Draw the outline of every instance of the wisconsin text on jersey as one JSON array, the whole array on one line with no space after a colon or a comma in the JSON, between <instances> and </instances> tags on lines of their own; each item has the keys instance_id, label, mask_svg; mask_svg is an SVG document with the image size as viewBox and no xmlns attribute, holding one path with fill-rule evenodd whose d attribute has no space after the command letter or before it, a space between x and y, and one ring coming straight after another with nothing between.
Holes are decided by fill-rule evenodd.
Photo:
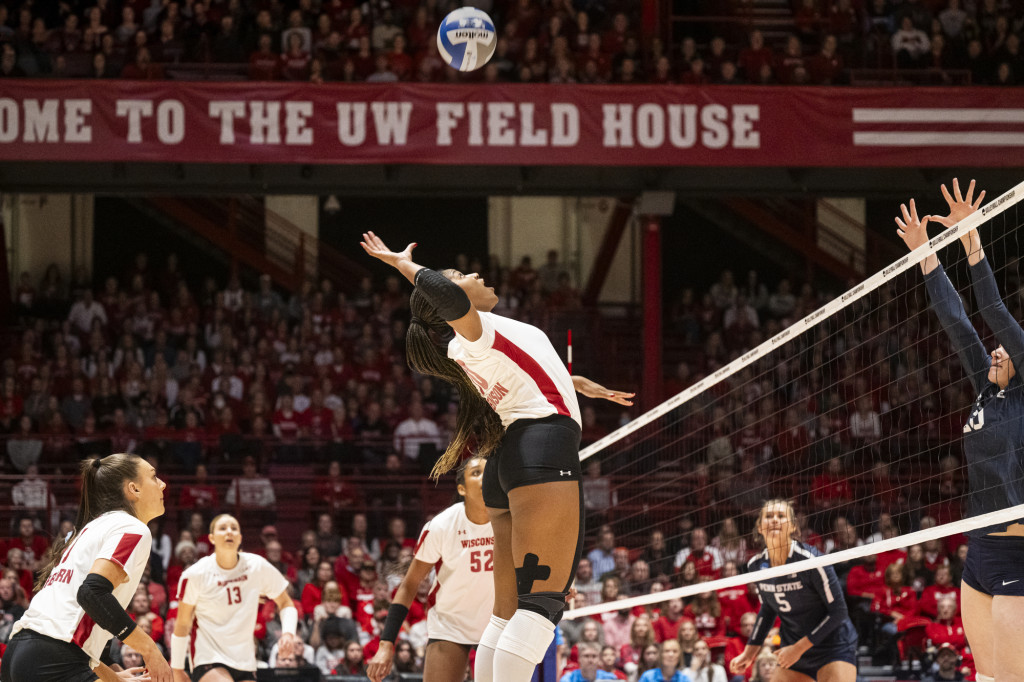
<instances>
[{"instance_id":1,"label":"wisconsin text on jersey","mask_svg":"<svg viewBox=\"0 0 1024 682\"><path fill-rule=\"evenodd\" d=\"M471 379L478 388L490 407L494 409L510 391L499 382L488 390L488 382L479 374L469 369L464 361L460 359L456 361Z\"/></svg>"},{"instance_id":2,"label":"wisconsin text on jersey","mask_svg":"<svg viewBox=\"0 0 1024 682\"><path fill-rule=\"evenodd\" d=\"M217 581L216 586L221 587L232 583L243 582L248 580L248 574L244 574L237 577L230 579L221 581Z\"/></svg>"},{"instance_id":3,"label":"wisconsin text on jersey","mask_svg":"<svg viewBox=\"0 0 1024 682\"><path fill-rule=\"evenodd\" d=\"M461 540L461 545L463 548L483 546L494 546L494 538L492 537L475 538L471 539Z\"/></svg>"}]
</instances>

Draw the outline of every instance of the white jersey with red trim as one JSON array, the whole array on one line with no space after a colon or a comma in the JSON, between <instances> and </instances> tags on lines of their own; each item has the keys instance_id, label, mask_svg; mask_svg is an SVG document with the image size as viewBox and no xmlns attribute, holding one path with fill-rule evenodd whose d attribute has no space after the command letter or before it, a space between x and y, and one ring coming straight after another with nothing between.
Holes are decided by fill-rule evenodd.
<instances>
[{"instance_id":1,"label":"white jersey with red trim","mask_svg":"<svg viewBox=\"0 0 1024 682\"><path fill-rule=\"evenodd\" d=\"M29 629L44 635L79 646L92 660L93 668L97 665L104 648L113 635L97 625L77 601L78 591L97 559L107 559L121 566L127 575L126 581L114 586L113 595L122 607L127 608L134 595L149 559L152 540L148 527L133 515L123 511L113 511L102 515L86 524L63 553L60 563L54 567L44 587L33 597L28 609L12 630L12 635L22 629Z\"/></svg>"},{"instance_id":2,"label":"white jersey with red trim","mask_svg":"<svg viewBox=\"0 0 1024 682\"><path fill-rule=\"evenodd\" d=\"M229 570L221 568L213 555L202 558L183 572L178 586L179 603L194 606L195 624L192 655L193 667L217 662L242 671L255 671L257 666L253 640L261 596L277 599L287 588L288 580L262 556L240 551L236 566Z\"/></svg>"},{"instance_id":3,"label":"white jersey with red trim","mask_svg":"<svg viewBox=\"0 0 1024 682\"><path fill-rule=\"evenodd\" d=\"M477 387L483 397L497 413L506 428L518 419L533 419L558 414L570 417L582 426L579 407L571 377L545 333L536 327L491 313L480 312L483 334L478 340L472 342L457 334L448 344L448 357L458 363Z\"/></svg>"},{"instance_id":4,"label":"white jersey with red trim","mask_svg":"<svg viewBox=\"0 0 1024 682\"><path fill-rule=\"evenodd\" d=\"M436 516L424 526L416 547L414 559L435 565L435 580L428 600L427 633L429 638L476 646L489 621L492 611L494 594L493 579L493 531L490 523L476 524L468 519L463 501L451 506Z\"/></svg>"}]
</instances>

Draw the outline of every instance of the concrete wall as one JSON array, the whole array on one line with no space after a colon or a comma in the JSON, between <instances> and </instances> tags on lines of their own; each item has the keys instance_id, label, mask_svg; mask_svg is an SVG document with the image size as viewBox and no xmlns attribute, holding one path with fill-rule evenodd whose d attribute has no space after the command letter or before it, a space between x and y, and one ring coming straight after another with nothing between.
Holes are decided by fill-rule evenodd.
<instances>
[{"instance_id":1,"label":"concrete wall","mask_svg":"<svg viewBox=\"0 0 1024 682\"><path fill-rule=\"evenodd\" d=\"M83 268L90 274L93 255L94 208L93 195L43 194L5 195L3 205L3 218L10 258L9 263L11 276L15 286L21 272L28 271L34 283L38 283L50 263L57 263L65 282L71 282L74 268Z\"/></svg>"},{"instance_id":2,"label":"concrete wall","mask_svg":"<svg viewBox=\"0 0 1024 682\"><path fill-rule=\"evenodd\" d=\"M319 236L319 198L314 195L269 195L264 198L267 211L267 227L266 234L268 253L274 253L281 245L279 232L280 226L275 224L273 214L282 218L313 238L305 241L305 248L307 271L310 279L315 279L317 264L316 242ZM288 251L279 255L287 261L294 257L293 247L289 247Z\"/></svg>"},{"instance_id":3,"label":"concrete wall","mask_svg":"<svg viewBox=\"0 0 1024 682\"><path fill-rule=\"evenodd\" d=\"M490 197L489 202L489 248L506 266L515 267L524 256L530 255L534 268L546 262L546 254L551 248L559 251L561 260L569 269L575 285L582 288L588 280L595 257L600 247L615 205L615 200L607 198L545 197ZM638 275L633 235L635 228L632 224L623 237L600 297L601 302L612 303L630 302L634 290L633 281Z\"/></svg>"}]
</instances>

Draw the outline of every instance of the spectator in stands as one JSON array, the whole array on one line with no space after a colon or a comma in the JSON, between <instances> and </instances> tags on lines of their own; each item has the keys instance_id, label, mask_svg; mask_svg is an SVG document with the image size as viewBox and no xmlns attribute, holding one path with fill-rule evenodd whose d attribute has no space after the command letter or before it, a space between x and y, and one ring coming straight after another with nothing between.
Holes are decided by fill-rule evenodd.
<instances>
[{"instance_id":1,"label":"spectator in stands","mask_svg":"<svg viewBox=\"0 0 1024 682\"><path fill-rule=\"evenodd\" d=\"M712 653L707 641L700 639L695 643L689 671L691 679L695 682L727 682L728 677L724 668L713 660Z\"/></svg>"},{"instance_id":2,"label":"spectator in stands","mask_svg":"<svg viewBox=\"0 0 1024 682\"><path fill-rule=\"evenodd\" d=\"M889 637L888 648L888 663L894 663L899 660L899 654L895 647L895 641L898 635L899 622L905 618L917 616L919 612L916 595L910 587L904 584L903 566L897 563L891 563L885 570L885 585L876 595L871 605L871 611L882 617L881 632Z\"/></svg>"},{"instance_id":3,"label":"spectator in stands","mask_svg":"<svg viewBox=\"0 0 1024 682\"><path fill-rule=\"evenodd\" d=\"M11 488L11 500L17 513L22 512L32 516L35 523L49 530L54 525L57 512L57 505L56 498L50 490L49 483L39 477L37 464L30 464L25 469L25 477ZM52 511L53 520L47 518L46 510Z\"/></svg>"},{"instance_id":4,"label":"spectator in stands","mask_svg":"<svg viewBox=\"0 0 1024 682\"><path fill-rule=\"evenodd\" d=\"M46 555L49 543L44 535L37 533L36 520L31 514L22 513L17 518L15 527L17 531L17 535L9 539L3 546L4 553L8 555L8 566L12 563L9 557L11 550L20 550L22 554L21 559L28 568L34 569Z\"/></svg>"},{"instance_id":5,"label":"spectator in stands","mask_svg":"<svg viewBox=\"0 0 1024 682\"><path fill-rule=\"evenodd\" d=\"M639 682L681 682L692 679L684 669L685 665L682 660L682 650L679 641L672 639L661 642L659 649L659 665L646 671L639 677Z\"/></svg>"},{"instance_id":6,"label":"spectator in stands","mask_svg":"<svg viewBox=\"0 0 1024 682\"><path fill-rule=\"evenodd\" d=\"M895 56L897 66L901 68L914 68L921 65L923 57L928 53L930 46L930 41L927 34L915 25L910 16L904 16L901 20L899 29L892 35L891 42L892 51Z\"/></svg>"},{"instance_id":7,"label":"spectator in stands","mask_svg":"<svg viewBox=\"0 0 1024 682\"><path fill-rule=\"evenodd\" d=\"M408 407L408 417L399 423L393 432L394 450L401 453L409 460L415 462L419 459L423 446L429 446L437 450L442 448L439 429L436 422L426 417L422 403L417 400L412 400Z\"/></svg>"},{"instance_id":8,"label":"spectator in stands","mask_svg":"<svg viewBox=\"0 0 1024 682\"><path fill-rule=\"evenodd\" d=\"M735 629L738 636L729 638L724 652L723 667L728 670L731 661L742 653L753 630L757 617L757 613L748 611L741 616L739 620L739 627ZM743 674L731 676L730 682L736 682L746 678ZM756 672L757 666L756 662L752 667Z\"/></svg>"},{"instance_id":9,"label":"spectator in stands","mask_svg":"<svg viewBox=\"0 0 1024 682\"><path fill-rule=\"evenodd\" d=\"M771 682L775 671L778 667L778 661L774 652L766 648L759 654L751 668L752 672L750 682Z\"/></svg>"},{"instance_id":10,"label":"spectator in stands","mask_svg":"<svg viewBox=\"0 0 1024 682\"><path fill-rule=\"evenodd\" d=\"M577 644L579 668L565 674L560 678L560 682L592 682L604 679L613 680L618 679L615 675L604 670L600 669L602 647L592 642L584 641Z\"/></svg>"},{"instance_id":11,"label":"spectator in stands","mask_svg":"<svg viewBox=\"0 0 1024 682\"><path fill-rule=\"evenodd\" d=\"M578 593L585 594L588 602L592 604L600 602L601 582L595 579L591 561L588 557L583 557L578 561L574 585Z\"/></svg>"},{"instance_id":12,"label":"spectator in stands","mask_svg":"<svg viewBox=\"0 0 1024 682\"><path fill-rule=\"evenodd\" d=\"M926 627L926 637L931 646L937 647L947 644L952 645L959 652L963 652L968 644L962 620L958 614L959 608L957 601L952 597L942 597L937 604L937 610L934 621Z\"/></svg>"},{"instance_id":13,"label":"spectator in stands","mask_svg":"<svg viewBox=\"0 0 1024 682\"><path fill-rule=\"evenodd\" d=\"M711 545L718 553L723 563L733 562L738 565L744 565L751 554L746 539L740 534L734 518L728 517L721 522L718 535L713 538Z\"/></svg>"},{"instance_id":14,"label":"spectator in stands","mask_svg":"<svg viewBox=\"0 0 1024 682\"><path fill-rule=\"evenodd\" d=\"M276 501L273 485L269 479L259 474L255 458L248 456L244 459L242 476L232 479L228 487L225 497L225 504L232 507L236 506L249 514L256 513L260 519L271 521L276 514L274 510Z\"/></svg>"},{"instance_id":15,"label":"spectator in stands","mask_svg":"<svg viewBox=\"0 0 1024 682\"><path fill-rule=\"evenodd\" d=\"M949 565L939 565L935 571L933 584L924 589L919 600L919 606L921 614L935 619L938 612L938 604L942 599L949 598L953 599L958 613L960 604L960 589L953 584L952 571Z\"/></svg>"},{"instance_id":16,"label":"spectator in stands","mask_svg":"<svg viewBox=\"0 0 1024 682\"><path fill-rule=\"evenodd\" d=\"M722 555L717 548L708 545L706 531L702 528L695 528L691 533L689 547L683 549L678 552L675 559L675 567L680 570L686 562L690 561L694 563L698 575L712 578L717 577L723 563Z\"/></svg>"},{"instance_id":17,"label":"spectator in stands","mask_svg":"<svg viewBox=\"0 0 1024 682\"><path fill-rule=\"evenodd\" d=\"M683 620L687 620L684 616L684 604L682 598L673 598L663 603L660 616L653 622L653 626L655 637L658 642L662 642L674 639L678 636L678 631Z\"/></svg>"},{"instance_id":18,"label":"spectator in stands","mask_svg":"<svg viewBox=\"0 0 1024 682\"><path fill-rule=\"evenodd\" d=\"M655 635L650 617L646 614L641 614L635 618L630 628L629 640L618 651L619 660L624 671L634 679L642 658L643 652L647 646L655 643Z\"/></svg>"},{"instance_id":19,"label":"spectator in stands","mask_svg":"<svg viewBox=\"0 0 1024 682\"><path fill-rule=\"evenodd\" d=\"M668 548L663 531L656 528L650 532L648 543L640 557L649 564L651 576L656 580L661 580L670 577L674 571L674 554Z\"/></svg>"},{"instance_id":20,"label":"spectator in stands","mask_svg":"<svg viewBox=\"0 0 1024 682\"><path fill-rule=\"evenodd\" d=\"M922 677L922 682L960 682L965 679L964 673L958 668L961 658L956 648L947 642L939 646L935 654L935 668Z\"/></svg>"},{"instance_id":21,"label":"spectator in stands","mask_svg":"<svg viewBox=\"0 0 1024 682\"><path fill-rule=\"evenodd\" d=\"M44 443L34 431L32 418L27 415L22 415L18 420L18 430L7 438L6 447L8 458L16 471L27 473L31 467L37 467L42 455Z\"/></svg>"},{"instance_id":22,"label":"spectator in stands","mask_svg":"<svg viewBox=\"0 0 1024 682\"><path fill-rule=\"evenodd\" d=\"M684 610L684 616L693 621L701 637L724 636L726 631L721 605L715 592L703 592L694 597Z\"/></svg>"},{"instance_id":23,"label":"spectator in stands","mask_svg":"<svg viewBox=\"0 0 1024 682\"><path fill-rule=\"evenodd\" d=\"M596 547L587 554L587 558L589 559L595 576L601 576L615 569L615 563L613 551L615 546L615 535L610 525L603 525L598 532L597 543Z\"/></svg>"}]
</instances>

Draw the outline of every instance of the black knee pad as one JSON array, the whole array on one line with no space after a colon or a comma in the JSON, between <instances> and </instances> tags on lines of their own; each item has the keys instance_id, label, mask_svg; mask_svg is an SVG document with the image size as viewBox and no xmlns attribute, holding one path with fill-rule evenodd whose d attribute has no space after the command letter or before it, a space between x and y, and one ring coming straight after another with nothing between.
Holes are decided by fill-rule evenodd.
<instances>
[{"instance_id":1,"label":"black knee pad","mask_svg":"<svg viewBox=\"0 0 1024 682\"><path fill-rule=\"evenodd\" d=\"M566 607L565 599L568 593L562 592L538 592L527 594L520 594L518 598L518 608L527 611L533 612L543 616L557 626Z\"/></svg>"}]
</instances>

